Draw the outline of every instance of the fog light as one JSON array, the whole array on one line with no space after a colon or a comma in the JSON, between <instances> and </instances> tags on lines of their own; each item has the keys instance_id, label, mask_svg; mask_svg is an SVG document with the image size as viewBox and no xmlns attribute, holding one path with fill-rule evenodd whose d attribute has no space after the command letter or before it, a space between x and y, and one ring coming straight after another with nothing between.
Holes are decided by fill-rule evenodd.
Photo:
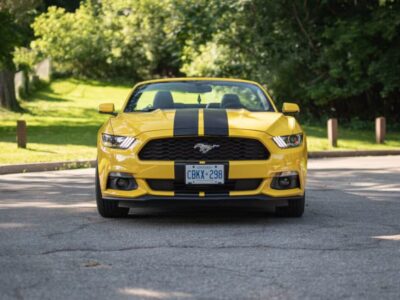
<instances>
[{"instance_id":1,"label":"fog light","mask_svg":"<svg viewBox=\"0 0 400 300\"><path fill-rule=\"evenodd\" d=\"M271 183L271 187L272 189L283 190L288 189L299 188L300 184L299 177L297 172L281 172L281 173L276 174Z\"/></svg>"},{"instance_id":2,"label":"fog light","mask_svg":"<svg viewBox=\"0 0 400 300\"><path fill-rule=\"evenodd\" d=\"M126 189L129 185L129 179L123 178L119 178L116 180L116 184L119 188L123 189Z\"/></svg>"},{"instance_id":3,"label":"fog light","mask_svg":"<svg viewBox=\"0 0 400 300\"><path fill-rule=\"evenodd\" d=\"M107 188L111 189L122 190L133 190L137 188L138 187L136 182L134 178L131 174L115 172L111 172L109 175L107 183Z\"/></svg>"},{"instance_id":4,"label":"fog light","mask_svg":"<svg viewBox=\"0 0 400 300\"><path fill-rule=\"evenodd\" d=\"M278 179L278 184L283 187L287 187L289 186L291 182L291 178L289 177L281 177L279 178Z\"/></svg>"}]
</instances>

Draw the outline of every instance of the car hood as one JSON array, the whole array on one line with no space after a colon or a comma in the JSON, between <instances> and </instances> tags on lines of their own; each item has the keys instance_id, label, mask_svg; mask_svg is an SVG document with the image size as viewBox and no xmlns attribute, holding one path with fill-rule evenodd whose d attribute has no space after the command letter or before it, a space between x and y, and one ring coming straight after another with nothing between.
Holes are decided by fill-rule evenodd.
<instances>
[{"instance_id":1,"label":"car hood","mask_svg":"<svg viewBox=\"0 0 400 300\"><path fill-rule=\"evenodd\" d=\"M229 131L237 129L246 130L261 131L273 136L278 135L282 135L301 132L301 128L293 117L287 117L281 113L273 112L251 112L244 109L238 110L226 110L226 120L225 125L214 121L217 117L207 119L203 117L204 122L209 122L209 124L204 123L204 126L214 127L227 126ZM115 135L125 135L136 136L142 133L151 131L185 129L190 129L198 126L198 122L191 122L189 117L186 122L179 121L175 110L157 110L150 112L121 113L116 117L111 119L111 126ZM184 109L178 114L185 115Z\"/></svg>"}]
</instances>

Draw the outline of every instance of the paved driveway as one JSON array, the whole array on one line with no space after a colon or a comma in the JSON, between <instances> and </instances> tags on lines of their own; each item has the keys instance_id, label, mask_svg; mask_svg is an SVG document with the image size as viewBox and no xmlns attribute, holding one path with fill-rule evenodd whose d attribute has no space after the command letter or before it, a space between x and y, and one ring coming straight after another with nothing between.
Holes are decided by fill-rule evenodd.
<instances>
[{"instance_id":1,"label":"paved driveway","mask_svg":"<svg viewBox=\"0 0 400 300\"><path fill-rule=\"evenodd\" d=\"M179 211L148 209L135 210L129 219L107 220L99 217L95 209L93 186L93 169L9 175L0 176L0 299L99 299L122 298L155 299L332 299L343 298L374 299L400 299L400 157L383 157L349 158L311 160L310 165L306 212L302 219L277 218L270 214L252 209L189 210Z\"/></svg>"}]
</instances>

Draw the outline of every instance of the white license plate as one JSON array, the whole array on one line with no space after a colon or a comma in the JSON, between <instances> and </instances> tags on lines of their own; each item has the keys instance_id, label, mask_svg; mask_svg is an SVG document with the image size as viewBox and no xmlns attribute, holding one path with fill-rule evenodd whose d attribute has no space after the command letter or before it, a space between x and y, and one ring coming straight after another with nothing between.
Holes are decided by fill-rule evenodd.
<instances>
[{"instance_id":1,"label":"white license plate","mask_svg":"<svg viewBox=\"0 0 400 300\"><path fill-rule=\"evenodd\" d=\"M225 176L224 171L224 165L214 165L209 164L205 165L185 165L185 183L188 184L224 184L224 180Z\"/></svg>"}]
</instances>

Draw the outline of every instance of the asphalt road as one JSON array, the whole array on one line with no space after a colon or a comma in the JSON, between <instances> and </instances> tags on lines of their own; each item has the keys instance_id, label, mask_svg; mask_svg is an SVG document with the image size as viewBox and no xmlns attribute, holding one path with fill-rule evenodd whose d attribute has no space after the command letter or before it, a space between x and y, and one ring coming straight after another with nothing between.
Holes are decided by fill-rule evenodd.
<instances>
[{"instance_id":1,"label":"asphalt road","mask_svg":"<svg viewBox=\"0 0 400 300\"><path fill-rule=\"evenodd\" d=\"M268 213L252 209L224 209L199 211L195 208L183 211L145 209L135 210L129 219L107 220L98 216L95 208L93 186L93 169L9 175L0 176L0 299L98 299L127 298L150 299L306 299L400 299L400 156L357 158L323 159L310 161L306 214L300 219L277 218Z\"/></svg>"}]
</instances>

